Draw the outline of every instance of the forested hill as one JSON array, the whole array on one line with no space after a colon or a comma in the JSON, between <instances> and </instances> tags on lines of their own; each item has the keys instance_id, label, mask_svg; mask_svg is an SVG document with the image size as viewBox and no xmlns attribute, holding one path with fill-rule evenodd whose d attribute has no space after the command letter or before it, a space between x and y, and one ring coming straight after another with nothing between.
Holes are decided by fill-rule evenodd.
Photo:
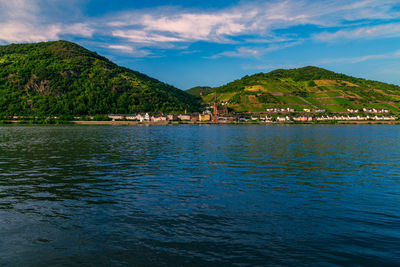
<instances>
[{"instance_id":1,"label":"forested hill","mask_svg":"<svg viewBox=\"0 0 400 267\"><path fill-rule=\"evenodd\" d=\"M301 68L284 70L280 69L267 73L261 73L250 76L246 76L241 79L234 81L222 86L214 88L197 87L186 91L196 96L201 96L204 102L209 103L213 102L215 94L219 102L227 105L231 110L239 112L261 112L274 107L285 108L289 107L301 112L305 109L324 109L328 112L346 112L350 109L361 109L365 108L388 109L394 112L398 112L400 107L400 86L374 81L366 80L332 72L321 68L309 66Z\"/></svg>"},{"instance_id":2,"label":"forested hill","mask_svg":"<svg viewBox=\"0 0 400 267\"><path fill-rule=\"evenodd\" d=\"M50 42L29 44L13 44L5 46L0 46L0 115L75 115L121 113L154 112L172 112L195 111L199 109L199 103L198 98L176 88L140 73L123 67L118 66L107 59L76 44L65 41Z\"/></svg>"}]
</instances>

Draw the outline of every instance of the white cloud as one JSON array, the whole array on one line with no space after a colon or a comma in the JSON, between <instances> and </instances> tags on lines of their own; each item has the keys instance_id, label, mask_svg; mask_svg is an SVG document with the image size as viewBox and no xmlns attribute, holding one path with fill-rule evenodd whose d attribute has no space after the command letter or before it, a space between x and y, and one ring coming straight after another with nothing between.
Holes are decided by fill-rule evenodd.
<instances>
[{"instance_id":1,"label":"white cloud","mask_svg":"<svg viewBox=\"0 0 400 267\"><path fill-rule=\"evenodd\" d=\"M286 14L286 10L291 8L293 4L293 0L282 3L278 2L259 4L258 2L210 12L196 12L169 8L152 13L154 11L148 11L148 13L126 12L120 16L118 20L112 20L106 24L112 28L118 28L118 37L126 38L133 42L140 42L149 43L149 36L155 35L157 38L150 38L151 42L152 40L163 42L184 42L207 41L223 43L228 42L228 37L252 34L261 32L265 34L271 30L274 23L285 21L293 21L294 24L298 23L292 14ZM305 16L301 15L296 17L303 22ZM113 34L117 33L114 29Z\"/></svg>"},{"instance_id":2,"label":"white cloud","mask_svg":"<svg viewBox=\"0 0 400 267\"><path fill-rule=\"evenodd\" d=\"M54 40L58 39L58 35L60 31L60 27L55 25L53 26L34 26L27 24L14 22L16 23L6 23L0 24L0 40L8 42L36 42L43 41Z\"/></svg>"},{"instance_id":3,"label":"white cloud","mask_svg":"<svg viewBox=\"0 0 400 267\"><path fill-rule=\"evenodd\" d=\"M326 42L355 39L362 39L383 38L396 37L400 37L400 23L389 23L387 24L374 26L360 27L353 29L340 30L332 33L330 32L325 32L313 35L313 38L318 41Z\"/></svg>"},{"instance_id":4,"label":"white cloud","mask_svg":"<svg viewBox=\"0 0 400 267\"><path fill-rule=\"evenodd\" d=\"M40 8L43 1L35 0L15 0L11 1L5 0L0 0L0 41L5 42L34 42L54 40L60 39L60 36L67 34L77 36L90 37L93 35L94 31L88 23L81 22L75 23L64 23L42 16Z\"/></svg>"},{"instance_id":5,"label":"white cloud","mask_svg":"<svg viewBox=\"0 0 400 267\"><path fill-rule=\"evenodd\" d=\"M398 4L399 4L398 0L363 0L351 2L346 5L350 10L353 10L353 12L349 12L349 14L344 14L343 18L350 21L352 20L369 19L394 19L399 17L400 13L395 7L399 8Z\"/></svg>"},{"instance_id":6,"label":"white cloud","mask_svg":"<svg viewBox=\"0 0 400 267\"><path fill-rule=\"evenodd\" d=\"M9 23L0 23L0 40L8 42L37 42L55 40L59 40L62 35L66 35L68 34L76 36L91 37L93 34L94 30L85 25L81 23L69 25L56 24L50 25L34 24L26 22L11 22Z\"/></svg>"},{"instance_id":7,"label":"white cloud","mask_svg":"<svg viewBox=\"0 0 400 267\"><path fill-rule=\"evenodd\" d=\"M11 1L5 0L0 0L0 21L4 22L13 21L17 21L21 19L28 20L35 20L36 18L35 14L38 12L38 7L35 2L36 1L20 0L15 0Z\"/></svg>"},{"instance_id":8,"label":"white cloud","mask_svg":"<svg viewBox=\"0 0 400 267\"><path fill-rule=\"evenodd\" d=\"M214 59L222 57L246 57L244 58L253 57L258 57L261 55L262 51L262 49L258 48L250 48L244 47L240 47L233 51L227 51L219 53L210 57L212 59Z\"/></svg>"},{"instance_id":9,"label":"white cloud","mask_svg":"<svg viewBox=\"0 0 400 267\"><path fill-rule=\"evenodd\" d=\"M60 31L59 34L68 34L80 36L85 37L92 37L95 31L91 25L87 23L74 23L76 24L66 25L62 26Z\"/></svg>"},{"instance_id":10,"label":"white cloud","mask_svg":"<svg viewBox=\"0 0 400 267\"><path fill-rule=\"evenodd\" d=\"M241 20L242 14L238 13L226 14L228 13L209 14L205 13L201 14L184 13L176 16L169 17L163 16L165 17L157 18L150 15L144 16L143 25L145 30L150 31L166 32L174 34L182 39L195 41L200 40L218 39L215 37L226 35L234 35L242 32L246 27L236 20Z\"/></svg>"},{"instance_id":11,"label":"white cloud","mask_svg":"<svg viewBox=\"0 0 400 267\"><path fill-rule=\"evenodd\" d=\"M349 57L341 58L327 59L319 61L317 65L326 64L337 63L341 63L352 64L373 60L385 59L396 58L400 58L400 50L397 51L388 53L378 54L368 55L356 57Z\"/></svg>"},{"instance_id":12,"label":"white cloud","mask_svg":"<svg viewBox=\"0 0 400 267\"><path fill-rule=\"evenodd\" d=\"M121 51L124 52L132 52L134 51L133 47L125 45L108 45L107 48L108 48Z\"/></svg>"},{"instance_id":13,"label":"white cloud","mask_svg":"<svg viewBox=\"0 0 400 267\"><path fill-rule=\"evenodd\" d=\"M173 42L178 42L182 41L181 39L164 35L153 33L149 33L145 31L141 30L129 30L125 31L121 30L117 30L112 32L112 36L117 37L128 39L130 41L134 43L150 44L154 43Z\"/></svg>"},{"instance_id":14,"label":"white cloud","mask_svg":"<svg viewBox=\"0 0 400 267\"><path fill-rule=\"evenodd\" d=\"M256 58L271 52L295 46L301 44L304 40L300 39L292 42L280 43L271 44L267 47L257 47L253 48L245 47L240 47L233 51L225 51L217 54L210 57L208 58L214 59L222 57L241 57L245 58L254 57Z\"/></svg>"},{"instance_id":15,"label":"white cloud","mask_svg":"<svg viewBox=\"0 0 400 267\"><path fill-rule=\"evenodd\" d=\"M131 42L156 45L160 43L167 43L206 41L220 43L233 43L234 37L245 36L256 36L253 41L267 40L273 35L269 42L280 42L279 39L285 39L287 36L275 36L274 31L278 29L286 29L294 26L311 24L320 27L336 27L347 28L356 24L368 22L359 20L386 20L392 18L398 18L400 14L395 8L397 1L391 0L339 0L335 1L325 0L320 1L302 0L287 0L283 1L276 0L267 2L261 1L248 1L232 7L210 11L193 11L176 8L161 8L155 10L130 11L119 14L117 19L109 17L105 24L110 27L113 35ZM319 38L329 38L328 34L322 34ZM245 40L251 42L251 37Z\"/></svg>"},{"instance_id":16,"label":"white cloud","mask_svg":"<svg viewBox=\"0 0 400 267\"><path fill-rule=\"evenodd\" d=\"M400 23L388 23L388 20L400 17L398 0L296 0L242 1L238 5L220 9L204 10L185 9L180 7L160 7L151 9L133 10L107 14L106 16L94 18L85 17L78 11L70 15L71 9L58 7L64 5L74 5L75 10L79 0L64 1L60 0L0 0L0 43L17 42L34 42L60 39L65 36L91 38L95 35L104 40L111 39L110 43L120 48L128 44L132 49L148 48L178 49L199 41L218 43L229 43L238 47L215 56L246 57L257 57L263 54L299 44L309 34L290 27L302 25L314 25L313 29L315 33L311 38L325 42L344 39L398 37L400 32ZM57 5L57 11L53 16L49 10ZM339 28L336 32L327 31L332 27ZM318 33L322 29L327 29L322 33ZM285 34L277 30L286 30ZM268 47L259 47L265 43ZM249 49L250 45L258 47ZM375 22L375 26L369 25Z\"/></svg>"},{"instance_id":17,"label":"white cloud","mask_svg":"<svg viewBox=\"0 0 400 267\"><path fill-rule=\"evenodd\" d=\"M113 45L107 45L106 48L113 50L115 50L128 55L132 57L142 57L151 55L151 52L143 49L138 49L133 47L129 45L123 45L115 44Z\"/></svg>"}]
</instances>

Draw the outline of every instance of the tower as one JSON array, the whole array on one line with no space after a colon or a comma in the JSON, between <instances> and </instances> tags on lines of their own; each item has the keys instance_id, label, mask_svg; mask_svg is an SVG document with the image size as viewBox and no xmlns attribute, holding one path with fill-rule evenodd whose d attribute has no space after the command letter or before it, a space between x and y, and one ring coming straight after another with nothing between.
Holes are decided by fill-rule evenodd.
<instances>
[{"instance_id":1,"label":"tower","mask_svg":"<svg viewBox=\"0 0 400 267\"><path fill-rule=\"evenodd\" d=\"M216 95L216 91L214 97L214 108L212 116L212 121L215 123L217 121L218 113L218 107Z\"/></svg>"},{"instance_id":2,"label":"tower","mask_svg":"<svg viewBox=\"0 0 400 267\"><path fill-rule=\"evenodd\" d=\"M214 113L213 113L216 117L218 114L218 106L216 97L216 93L215 92L214 99Z\"/></svg>"}]
</instances>

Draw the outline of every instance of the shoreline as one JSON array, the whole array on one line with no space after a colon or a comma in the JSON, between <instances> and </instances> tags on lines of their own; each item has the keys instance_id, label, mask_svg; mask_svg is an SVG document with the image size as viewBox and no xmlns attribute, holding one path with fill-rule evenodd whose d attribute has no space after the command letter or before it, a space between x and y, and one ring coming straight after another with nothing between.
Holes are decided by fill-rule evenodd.
<instances>
[{"instance_id":1,"label":"shoreline","mask_svg":"<svg viewBox=\"0 0 400 267\"><path fill-rule=\"evenodd\" d=\"M184 122L180 121L162 122L148 122L126 121L73 121L70 123L77 125L122 125L120 126L129 125L165 125L320 125L355 124L384 124L393 125L400 124L400 121L352 121L318 122L303 122L305 123L297 122L247 122L242 123L236 122L194 122L188 121Z\"/></svg>"},{"instance_id":2,"label":"shoreline","mask_svg":"<svg viewBox=\"0 0 400 267\"><path fill-rule=\"evenodd\" d=\"M350 124L360 124L364 125L373 124L380 124L395 125L400 124L400 121L343 121L327 122L323 123L319 122L306 122L302 123L296 122L295 123L291 122L253 122L249 123L227 122L143 122L121 121L74 121L71 123L78 125L122 125L120 126L127 125L327 125Z\"/></svg>"},{"instance_id":3,"label":"shoreline","mask_svg":"<svg viewBox=\"0 0 400 267\"><path fill-rule=\"evenodd\" d=\"M10 120L0 125L66 125L101 126L131 126L152 125L156 126L177 125L370 125L374 124L395 125L400 125L400 121L338 121L316 122L213 122L209 121L205 122L179 121L147 122L129 121L66 121L62 123L56 124L29 123L22 123L17 120Z\"/></svg>"}]
</instances>

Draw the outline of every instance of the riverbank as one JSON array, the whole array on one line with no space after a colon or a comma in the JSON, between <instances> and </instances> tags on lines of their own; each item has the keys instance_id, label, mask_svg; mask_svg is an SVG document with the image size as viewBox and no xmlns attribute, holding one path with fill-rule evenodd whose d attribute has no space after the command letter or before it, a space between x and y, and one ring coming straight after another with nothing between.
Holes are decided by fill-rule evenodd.
<instances>
[{"instance_id":1,"label":"riverbank","mask_svg":"<svg viewBox=\"0 0 400 267\"><path fill-rule=\"evenodd\" d=\"M164 125L169 123L150 122L146 122L142 123L137 121L72 121L72 123L80 125L130 125L147 124Z\"/></svg>"},{"instance_id":2,"label":"riverbank","mask_svg":"<svg viewBox=\"0 0 400 267\"><path fill-rule=\"evenodd\" d=\"M73 121L72 123L80 125L183 125L181 124L190 125L233 125L231 124L238 125L267 125L286 124L290 124L294 125L301 124L400 124L400 121L343 121L321 122L305 122L301 123L297 122L189 122L191 121L185 122L180 121L162 122L148 122L126 121Z\"/></svg>"},{"instance_id":3,"label":"riverbank","mask_svg":"<svg viewBox=\"0 0 400 267\"><path fill-rule=\"evenodd\" d=\"M122 126L145 125L284 125L322 125L345 124L357 124L361 125L376 124L395 125L400 124L400 121L337 121L332 121L318 122L314 121L306 122L254 122L256 121L248 122L203 122L181 121L176 121L150 122L128 121L63 121L55 123L37 123L33 121L26 122L26 121L11 120L9 121L2 121L0 125L58 125L62 124L75 125L99 125Z\"/></svg>"},{"instance_id":4,"label":"riverbank","mask_svg":"<svg viewBox=\"0 0 400 267\"><path fill-rule=\"evenodd\" d=\"M340 121L336 122L339 124L400 124L400 121Z\"/></svg>"}]
</instances>

